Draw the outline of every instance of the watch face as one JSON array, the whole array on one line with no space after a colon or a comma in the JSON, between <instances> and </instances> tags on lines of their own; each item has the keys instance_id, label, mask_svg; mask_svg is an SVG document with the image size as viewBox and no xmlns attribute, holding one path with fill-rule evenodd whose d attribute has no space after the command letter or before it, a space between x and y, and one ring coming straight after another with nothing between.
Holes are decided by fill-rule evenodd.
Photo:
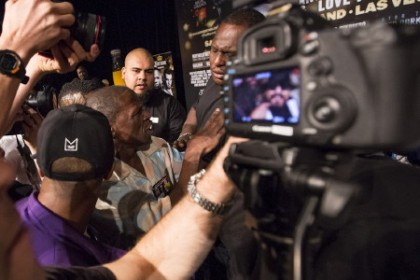
<instances>
[{"instance_id":1,"label":"watch face","mask_svg":"<svg viewBox=\"0 0 420 280\"><path fill-rule=\"evenodd\" d=\"M0 66L3 70L7 71L11 71L15 69L17 66L17 60L13 55L6 53L4 53L0 55Z\"/></svg>"}]
</instances>

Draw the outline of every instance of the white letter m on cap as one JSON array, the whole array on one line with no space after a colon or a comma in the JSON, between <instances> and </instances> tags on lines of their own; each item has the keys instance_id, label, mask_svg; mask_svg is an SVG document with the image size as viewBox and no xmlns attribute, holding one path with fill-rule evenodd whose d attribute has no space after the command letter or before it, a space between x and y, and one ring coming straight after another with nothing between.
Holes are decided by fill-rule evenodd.
<instances>
[{"instance_id":1,"label":"white letter m on cap","mask_svg":"<svg viewBox=\"0 0 420 280\"><path fill-rule=\"evenodd\" d=\"M65 151L74 152L78 151L78 138L74 139L72 142L66 138L65 137L65 142L64 149Z\"/></svg>"}]
</instances>

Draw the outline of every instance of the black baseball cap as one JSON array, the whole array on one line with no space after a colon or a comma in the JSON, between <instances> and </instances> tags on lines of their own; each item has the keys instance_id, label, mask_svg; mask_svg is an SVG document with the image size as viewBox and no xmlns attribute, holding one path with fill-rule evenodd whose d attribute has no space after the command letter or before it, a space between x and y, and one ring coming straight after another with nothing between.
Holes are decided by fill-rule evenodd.
<instances>
[{"instance_id":1,"label":"black baseball cap","mask_svg":"<svg viewBox=\"0 0 420 280\"><path fill-rule=\"evenodd\" d=\"M66 181L81 181L102 178L108 174L112 167L114 159L114 148L113 139L110 126L106 117L100 112L91 108L79 104L76 104L50 111L43 121L38 133L37 144L37 153L35 157L39 167L46 177L57 180ZM54 172L51 169L53 162L59 159L69 157L73 157L85 160L91 164L92 168L91 172L78 173Z\"/></svg>"}]
</instances>

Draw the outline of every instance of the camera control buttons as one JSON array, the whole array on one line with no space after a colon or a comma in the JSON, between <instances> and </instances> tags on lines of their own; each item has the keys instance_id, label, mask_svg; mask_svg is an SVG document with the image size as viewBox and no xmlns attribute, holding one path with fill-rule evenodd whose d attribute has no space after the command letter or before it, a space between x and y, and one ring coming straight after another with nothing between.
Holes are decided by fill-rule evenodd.
<instances>
[{"instance_id":1,"label":"camera control buttons","mask_svg":"<svg viewBox=\"0 0 420 280\"><path fill-rule=\"evenodd\" d=\"M327 75L331 73L333 68L333 64L330 58L326 57L322 57L313 61L308 67L308 73L312 76L318 76Z\"/></svg>"},{"instance_id":2,"label":"camera control buttons","mask_svg":"<svg viewBox=\"0 0 420 280\"><path fill-rule=\"evenodd\" d=\"M335 99L331 97L327 97L322 99L314 106L314 108L313 115L316 120L322 123L328 123L332 121L337 117L337 113L338 113L341 107L338 101Z\"/></svg>"},{"instance_id":3,"label":"camera control buttons","mask_svg":"<svg viewBox=\"0 0 420 280\"><path fill-rule=\"evenodd\" d=\"M300 52L305 56L309 56L319 51L320 43L318 39L310 39L312 40L305 41L302 45L300 49Z\"/></svg>"},{"instance_id":4,"label":"camera control buttons","mask_svg":"<svg viewBox=\"0 0 420 280\"><path fill-rule=\"evenodd\" d=\"M313 127L324 132L327 131L337 132L345 130L353 121L356 115L357 108L356 103L351 92L344 87L336 85L332 85L326 88L318 88L311 98L308 102L308 106L306 109L306 116Z\"/></svg>"}]
</instances>

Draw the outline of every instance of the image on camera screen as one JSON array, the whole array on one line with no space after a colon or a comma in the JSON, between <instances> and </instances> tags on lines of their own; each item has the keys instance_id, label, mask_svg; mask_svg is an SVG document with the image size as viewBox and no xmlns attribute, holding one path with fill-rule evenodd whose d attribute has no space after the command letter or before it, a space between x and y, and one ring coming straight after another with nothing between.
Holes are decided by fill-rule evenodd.
<instances>
[{"instance_id":1,"label":"image on camera screen","mask_svg":"<svg viewBox=\"0 0 420 280\"><path fill-rule=\"evenodd\" d=\"M285 68L251 73L236 75L232 77L232 101L233 121L239 123L267 123L291 125L296 125L300 117L300 87L301 73L299 67L289 67Z\"/></svg>"}]
</instances>

